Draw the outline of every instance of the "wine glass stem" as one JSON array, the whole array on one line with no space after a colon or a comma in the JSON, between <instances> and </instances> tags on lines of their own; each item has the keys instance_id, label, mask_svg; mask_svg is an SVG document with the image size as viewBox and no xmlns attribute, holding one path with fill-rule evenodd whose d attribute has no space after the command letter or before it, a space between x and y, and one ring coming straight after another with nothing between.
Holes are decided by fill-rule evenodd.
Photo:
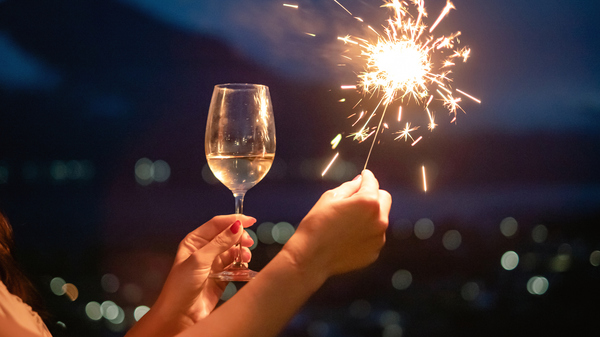
<instances>
[{"instance_id":1,"label":"wine glass stem","mask_svg":"<svg viewBox=\"0 0 600 337\"><path fill-rule=\"evenodd\" d=\"M235 200L235 213L238 214L243 214L243 204L245 193L245 191L234 191L233 193ZM234 260L233 264L238 267L246 267L243 263L242 256L241 237L237 244L236 243L237 252L236 256Z\"/></svg>"}]
</instances>

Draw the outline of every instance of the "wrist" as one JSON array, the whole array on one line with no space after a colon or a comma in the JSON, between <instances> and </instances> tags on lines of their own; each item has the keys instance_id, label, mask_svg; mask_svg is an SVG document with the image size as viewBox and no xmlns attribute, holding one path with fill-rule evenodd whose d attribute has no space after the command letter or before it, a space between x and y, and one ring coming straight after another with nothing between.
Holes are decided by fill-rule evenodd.
<instances>
[{"instance_id":1,"label":"wrist","mask_svg":"<svg viewBox=\"0 0 600 337\"><path fill-rule=\"evenodd\" d=\"M282 262L290 268L290 273L297 275L298 278L302 280L306 280L306 285L313 287L315 291L323 285L323 284L331 275L326 267L327 263L324 262L323 259L318 258L319 254L306 254L310 247L300 247L292 238L281 250L277 257L282 259Z\"/></svg>"}]
</instances>

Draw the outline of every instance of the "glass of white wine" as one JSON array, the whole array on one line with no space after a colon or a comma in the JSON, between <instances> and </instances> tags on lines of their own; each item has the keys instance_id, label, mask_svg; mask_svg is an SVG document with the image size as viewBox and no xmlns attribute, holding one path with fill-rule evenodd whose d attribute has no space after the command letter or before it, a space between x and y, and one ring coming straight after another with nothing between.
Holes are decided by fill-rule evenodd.
<instances>
[{"instance_id":1,"label":"glass of white wine","mask_svg":"<svg viewBox=\"0 0 600 337\"><path fill-rule=\"evenodd\" d=\"M205 138L205 151L208 164L211 170L218 180L231 190L235 199L235 214L242 214L244 197L246 192L264 178L271 166L274 159L276 146L275 126L269 90L267 86L258 84L230 83L215 86L211 100L207 122ZM248 281L254 278L256 272L248 269L247 264L242 261L242 247L238 242L236 255L233 263L220 272L216 273L211 273L209 277L216 278L226 281Z\"/></svg>"}]
</instances>

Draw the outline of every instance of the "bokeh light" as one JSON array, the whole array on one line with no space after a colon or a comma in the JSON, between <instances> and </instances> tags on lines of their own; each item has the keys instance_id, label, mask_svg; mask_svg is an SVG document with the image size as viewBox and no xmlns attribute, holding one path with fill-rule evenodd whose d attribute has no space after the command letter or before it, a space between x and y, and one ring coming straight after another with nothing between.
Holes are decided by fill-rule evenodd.
<instances>
[{"instance_id":1,"label":"bokeh light","mask_svg":"<svg viewBox=\"0 0 600 337\"><path fill-rule=\"evenodd\" d=\"M272 231L275 225L274 223L270 222L262 222L257 228L257 234L258 240L262 243L267 244L271 244L275 243L275 239L273 238Z\"/></svg>"},{"instance_id":2,"label":"bokeh light","mask_svg":"<svg viewBox=\"0 0 600 337\"><path fill-rule=\"evenodd\" d=\"M248 234L252 239L254 243L249 248L250 250L254 250L258 245L259 242L257 234L254 231L254 230L248 228L246 229L245 229Z\"/></svg>"},{"instance_id":3,"label":"bokeh light","mask_svg":"<svg viewBox=\"0 0 600 337\"><path fill-rule=\"evenodd\" d=\"M63 289L64 293L69 299L69 300L74 301L78 298L79 294L79 290L78 289L74 284L70 283L67 283L63 285Z\"/></svg>"},{"instance_id":4,"label":"bokeh light","mask_svg":"<svg viewBox=\"0 0 600 337\"><path fill-rule=\"evenodd\" d=\"M358 299L358 300L353 301L349 307L349 313L351 317L359 319L363 319L368 317L371 312L372 308L371 304L366 300L362 299Z\"/></svg>"},{"instance_id":5,"label":"bokeh light","mask_svg":"<svg viewBox=\"0 0 600 337\"><path fill-rule=\"evenodd\" d=\"M104 291L108 293L114 293L118 291L120 283L119 284L119 279L114 274L106 273L108 274L104 274L101 278L101 286Z\"/></svg>"},{"instance_id":6,"label":"bokeh light","mask_svg":"<svg viewBox=\"0 0 600 337\"><path fill-rule=\"evenodd\" d=\"M151 309L147 306L143 305L136 307L134 311L134 318L137 322L138 321Z\"/></svg>"},{"instance_id":7,"label":"bokeh light","mask_svg":"<svg viewBox=\"0 0 600 337\"><path fill-rule=\"evenodd\" d=\"M101 305L101 310L102 316L108 320L112 320L116 319L119 314L119 306L117 305L112 301L104 301Z\"/></svg>"},{"instance_id":8,"label":"bokeh light","mask_svg":"<svg viewBox=\"0 0 600 337\"><path fill-rule=\"evenodd\" d=\"M58 296L61 296L65 294L64 284L65 285L66 284L65 280L59 277L54 277L50 282L50 288L52 292L53 293Z\"/></svg>"},{"instance_id":9,"label":"bokeh light","mask_svg":"<svg viewBox=\"0 0 600 337\"><path fill-rule=\"evenodd\" d=\"M518 229L518 223L515 218L511 217L506 217L501 221L500 226L500 230L502 234L506 237L511 237L515 235Z\"/></svg>"},{"instance_id":10,"label":"bokeh light","mask_svg":"<svg viewBox=\"0 0 600 337\"><path fill-rule=\"evenodd\" d=\"M391 282L393 287L398 290L404 290L408 288L411 284L413 279L412 274L407 270L402 269L397 271L393 274Z\"/></svg>"},{"instance_id":11,"label":"bokeh light","mask_svg":"<svg viewBox=\"0 0 600 337\"><path fill-rule=\"evenodd\" d=\"M95 321L100 320L102 317L101 307L99 303L94 301L90 301L92 302L87 303L85 309L86 314L88 318Z\"/></svg>"},{"instance_id":12,"label":"bokeh light","mask_svg":"<svg viewBox=\"0 0 600 337\"><path fill-rule=\"evenodd\" d=\"M542 243L546 241L548 234L548 230L546 226L541 224L536 226L532 229L532 238L534 242L538 243Z\"/></svg>"},{"instance_id":13,"label":"bokeh light","mask_svg":"<svg viewBox=\"0 0 600 337\"><path fill-rule=\"evenodd\" d=\"M456 230L450 230L443 234L442 241L443 245L447 250L451 251L455 250L459 248L462 242L462 237L460 233Z\"/></svg>"},{"instance_id":14,"label":"bokeh light","mask_svg":"<svg viewBox=\"0 0 600 337\"><path fill-rule=\"evenodd\" d=\"M414 226L414 233L416 237L422 240L428 239L433 235L434 231L434 225L433 221L428 218L424 218L417 220L417 221Z\"/></svg>"},{"instance_id":15,"label":"bokeh light","mask_svg":"<svg viewBox=\"0 0 600 337\"><path fill-rule=\"evenodd\" d=\"M513 251L507 251L502 255L501 260L501 265L504 269L509 271L515 269L517 266L519 262L519 257L517 253Z\"/></svg>"},{"instance_id":16,"label":"bokeh light","mask_svg":"<svg viewBox=\"0 0 600 337\"><path fill-rule=\"evenodd\" d=\"M589 261L591 264L591 265L596 267L600 265L600 252L599 250L595 250L590 254Z\"/></svg>"},{"instance_id":17,"label":"bokeh light","mask_svg":"<svg viewBox=\"0 0 600 337\"><path fill-rule=\"evenodd\" d=\"M280 222L276 224L275 224L272 229L272 236L275 241L280 244L285 244L294 233L295 229L290 223L286 222Z\"/></svg>"},{"instance_id":18,"label":"bokeh light","mask_svg":"<svg viewBox=\"0 0 600 337\"><path fill-rule=\"evenodd\" d=\"M159 160L153 161L147 158L141 158L136 162L134 171L136 180L141 186L146 186L154 182L162 183L168 180L171 174L171 169L168 163L163 160Z\"/></svg>"},{"instance_id":19,"label":"bokeh light","mask_svg":"<svg viewBox=\"0 0 600 337\"><path fill-rule=\"evenodd\" d=\"M529 279L527 283L527 289L530 294L536 295L540 295L545 294L549 287L549 283L548 281L545 277L541 276L534 276Z\"/></svg>"},{"instance_id":20,"label":"bokeh light","mask_svg":"<svg viewBox=\"0 0 600 337\"><path fill-rule=\"evenodd\" d=\"M469 302L474 301L478 298L480 293L480 289L479 285L475 282L466 282L461 288L461 296L464 300Z\"/></svg>"}]
</instances>

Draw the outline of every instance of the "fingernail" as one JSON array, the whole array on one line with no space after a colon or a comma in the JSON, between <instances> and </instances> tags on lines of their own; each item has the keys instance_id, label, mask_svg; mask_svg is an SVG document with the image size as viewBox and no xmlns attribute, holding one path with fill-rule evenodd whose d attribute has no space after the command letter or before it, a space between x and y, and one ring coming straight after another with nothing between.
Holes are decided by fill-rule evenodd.
<instances>
[{"instance_id":1,"label":"fingernail","mask_svg":"<svg viewBox=\"0 0 600 337\"><path fill-rule=\"evenodd\" d=\"M352 181L359 180L357 179L361 178L361 174L360 174L356 176Z\"/></svg>"},{"instance_id":2,"label":"fingernail","mask_svg":"<svg viewBox=\"0 0 600 337\"><path fill-rule=\"evenodd\" d=\"M240 228L241 222L240 220L236 220L232 226L231 225L230 230L233 234L237 234Z\"/></svg>"}]
</instances>

